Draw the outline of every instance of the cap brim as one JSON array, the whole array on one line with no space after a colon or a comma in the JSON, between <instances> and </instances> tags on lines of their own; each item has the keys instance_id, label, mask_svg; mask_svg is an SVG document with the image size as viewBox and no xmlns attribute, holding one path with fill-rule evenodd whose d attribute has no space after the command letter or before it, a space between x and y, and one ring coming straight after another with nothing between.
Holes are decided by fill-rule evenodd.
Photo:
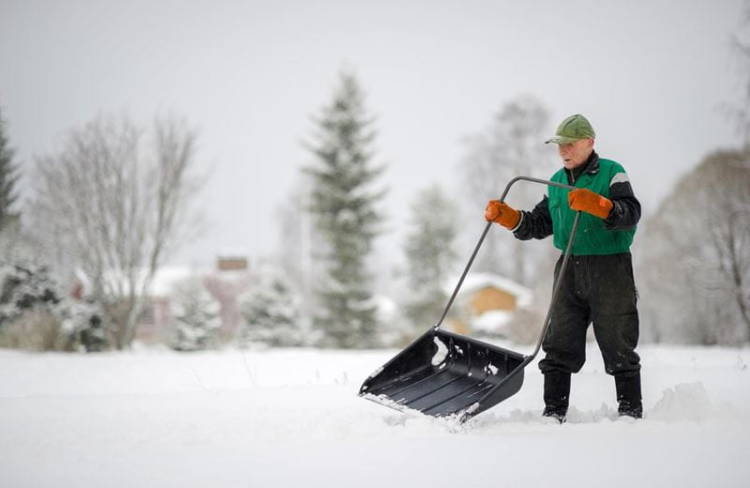
<instances>
[{"instance_id":1,"label":"cap brim","mask_svg":"<svg viewBox=\"0 0 750 488\"><path fill-rule=\"evenodd\" d=\"M545 140L545 144L553 143L556 144L566 144L574 142L581 139L579 139L561 136L555 136L546 141Z\"/></svg>"}]
</instances>

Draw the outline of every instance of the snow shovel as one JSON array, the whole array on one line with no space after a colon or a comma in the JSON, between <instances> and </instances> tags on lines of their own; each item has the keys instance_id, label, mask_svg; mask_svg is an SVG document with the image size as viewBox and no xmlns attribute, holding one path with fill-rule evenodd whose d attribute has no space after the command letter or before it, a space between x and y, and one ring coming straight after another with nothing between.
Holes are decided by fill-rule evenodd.
<instances>
[{"instance_id":1,"label":"snow shovel","mask_svg":"<svg viewBox=\"0 0 750 488\"><path fill-rule=\"evenodd\" d=\"M460 423L490 408L518 392L522 386L525 367L534 360L540 349L550 323L550 314L558 293L561 280L557 280L554 286L551 300L540 336L532 354L528 356L448 331L441 329L441 325L453 303L468 272L492 224L488 222L437 324L367 378L360 388L359 395L376 402L401 411L415 410L430 416L455 418ZM564 274L574 240L580 216L577 211L558 275ZM576 187L539 179L520 176L511 180L506 187L500 201L504 201L509 190L516 181L523 180L564 188L570 190Z\"/></svg>"}]
</instances>

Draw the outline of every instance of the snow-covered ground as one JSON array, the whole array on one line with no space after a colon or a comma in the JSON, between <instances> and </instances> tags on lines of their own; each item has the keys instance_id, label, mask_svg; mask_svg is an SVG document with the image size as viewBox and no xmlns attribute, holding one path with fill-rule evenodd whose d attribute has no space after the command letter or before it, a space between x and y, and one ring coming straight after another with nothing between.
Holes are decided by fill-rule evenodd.
<instances>
[{"instance_id":1,"label":"snow-covered ground","mask_svg":"<svg viewBox=\"0 0 750 488\"><path fill-rule=\"evenodd\" d=\"M421 416L405 415L356 396L361 381L390 357L395 351L356 352L304 350L232 351L189 353L149 350L91 355L37 354L0 350L0 486L15 487L355 487L483 487L492 486L572 487L659 486L701 487L750 486L750 349L642 347L646 419L634 423L616 419L613 380L605 374L596 346L591 344L585 369L573 378L572 406L568 423L562 426L541 421L541 376L535 366L529 368L521 392L462 426Z\"/></svg>"}]
</instances>

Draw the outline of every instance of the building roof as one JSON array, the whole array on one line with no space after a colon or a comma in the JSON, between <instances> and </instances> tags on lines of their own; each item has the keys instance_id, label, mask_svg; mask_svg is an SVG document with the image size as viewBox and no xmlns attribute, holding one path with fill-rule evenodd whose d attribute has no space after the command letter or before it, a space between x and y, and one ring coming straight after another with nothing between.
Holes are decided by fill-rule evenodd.
<instances>
[{"instance_id":1,"label":"building roof","mask_svg":"<svg viewBox=\"0 0 750 488\"><path fill-rule=\"evenodd\" d=\"M458 295L459 297L467 294L471 294L485 288L494 288L502 290L516 297L517 305L521 307L531 305L533 294L531 290L509 279L493 273L470 273L466 276ZM444 289L448 294L452 293L458 281L458 276L457 278Z\"/></svg>"},{"instance_id":2,"label":"building roof","mask_svg":"<svg viewBox=\"0 0 750 488\"><path fill-rule=\"evenodd\" d=\"M505 335L509 335L509 326L513 316L513 313L508 311L494 310L486 312L471 320L471 329L476 331L490 334Z\"/></svg>"},{"instance_id":3,"label":"building roof","mask_svg":"<svg viewBox=\"0 0 750 488\"><path fill-rule=\"evenodd\" d=\"M190 278L196 276L201 276L201 270L190 267L182 266L161 266L153 277L146 295L154 297L164 297L169 295L177 284ZM105 272L105 279L108 287L116 290L118 287L127 288L127 279L121 272L111 271ZM90 291L91 285L91 281L85 273L80 270L76 270L75 275L87 291ZM147 273L145 268L141 268L136 271L136 286L140 288Z\"/></svg>"}]
</instances>

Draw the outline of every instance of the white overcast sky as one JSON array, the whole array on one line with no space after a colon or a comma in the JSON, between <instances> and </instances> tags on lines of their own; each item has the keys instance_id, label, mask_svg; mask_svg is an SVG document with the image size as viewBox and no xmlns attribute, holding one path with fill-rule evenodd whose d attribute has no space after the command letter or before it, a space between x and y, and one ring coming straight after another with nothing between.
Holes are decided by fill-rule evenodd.
<instances>
[{"instance_id":1,"label":"white overcast sky","mask_svg":"<svg viewBox=\"0 0 750 488\"><path fill-rule=\"evenodd\" d=\"M570 113L586 113L598 133L597 148L602 155L623 163L647 212L652 212L677 179L714 148L737 145L737 138L720 105L740 99L741 69L730 47L730 36L741 28L744 11L742 0L640 1L575 0L561 1L182 1L68 1L0 0L0 103L12 143L25 169L35 156L58 148L66 131L103 113L125 113L143 123L170 111L184 116L200 131L200 162L213 172L202 205L210 227L204 239L186 244L179 260L206 264L224 249L240 250L253 257L270 253L278 240L276 207L288 196L300 167L311 160L300 143L313 132L310 116L329 100L341 67L353 67L367 93L367 107L378 117L377 161L389 165L383 181L390 189L386 206L394 231L386 239L396 242L413 193L433 182L443 183L448 192L457 193L463 137L483 128L502 104L521 94L534 94L551 110L555 124Z\"/></svg>"}]
</instances>

